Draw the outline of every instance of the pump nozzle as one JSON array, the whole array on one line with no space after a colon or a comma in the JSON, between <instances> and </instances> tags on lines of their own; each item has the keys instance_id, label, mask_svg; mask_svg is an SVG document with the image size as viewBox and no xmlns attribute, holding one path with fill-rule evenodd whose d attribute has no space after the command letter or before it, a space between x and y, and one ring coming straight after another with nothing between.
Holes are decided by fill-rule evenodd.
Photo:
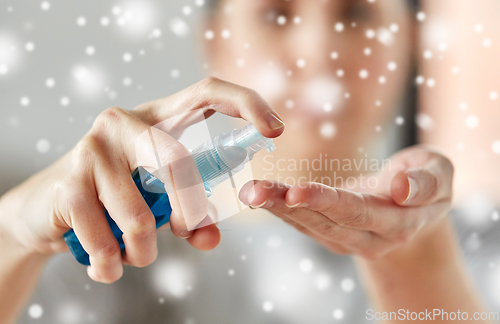
<instances>
[{"instance_id":1,"label":"pump nozzle","mask_svg":"<svg viewBox=\"0 0 500 324\"><path fill-rule=\"evenodd\" d=\"M210 195L213 188L226 180L230 177L229 171L233 175L242 170L245 164L252 160L255 154L264 148L269 153L275 150L276 148L272 140L262 136L252 124L249 124L240 129L236 129L228 133L220 134L209 141L196 148L192 153L203 180L208 195Z\"/></svg>"}]
</instances>

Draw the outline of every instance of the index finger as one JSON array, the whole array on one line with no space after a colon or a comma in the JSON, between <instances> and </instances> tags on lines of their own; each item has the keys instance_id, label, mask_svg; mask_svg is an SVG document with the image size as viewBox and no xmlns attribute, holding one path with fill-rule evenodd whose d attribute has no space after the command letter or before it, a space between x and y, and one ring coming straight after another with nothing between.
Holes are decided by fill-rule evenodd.
<instances>
[{"instance_id":1,"label":"index finger","mask_svg":"<svg viewBox=\"0 0 500 324\"><path fill-rule=\"evenodd\" d=\"M269 138L277 137L283 133L285 125L275 110L254 90L213 77L209 77L175 94L165 98L143 104L135 108L135 112L147 123L151 125L156 125L167 119L171 120L170 124L163 124L163 127L168 127L170 132L179 131L193 123L192 116L183 113L200 109L207 117L216 112L237 118L242 118L253 124L262 135ZM177 116L180 118L171 118Z\"/></svg>"},{"instance_id":2,"label":"index finger","mask_svg":"<svg viewBox=\"0 0 500 324\"><path fill-rule=\"evenodd\" d=\"M449 202L436 203L421 207L403 207L396 204L391 197L381 195L357 193L342 189L334 188L318 183L307 183L307 185L297 185L289 189L286 196L286 204L294 208L303 207L323 214L339 225L360 230L371 231L389 237L402 237L407 240L408 235L416 233L426 222L430 222L440 218L449 207Z\"/></svg>"}]
</instances>

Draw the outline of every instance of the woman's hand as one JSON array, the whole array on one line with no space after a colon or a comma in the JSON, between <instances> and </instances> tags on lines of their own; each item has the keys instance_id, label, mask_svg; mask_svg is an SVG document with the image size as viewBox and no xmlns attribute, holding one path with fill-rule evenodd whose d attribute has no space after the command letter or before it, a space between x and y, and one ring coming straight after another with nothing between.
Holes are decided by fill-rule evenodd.
<instances>
[{"instance_id":1,"label":"woman's hand","mask_svg":"<svg viewBox=\"0 0 500 324\"><path fill-rule=\"evenodd\" d=\"M366 188L363 193L334 188L317 183L304 183L291 186L271 181L256 181L246 184L239 193L241 201L253 208L265 208L332 251L339 254L357 254L369 259L376 259L412 240L419 232L431 227L448 214L451 205L452 193L453 166L449 160L441 154L422 146L416 146L399 152L391 159L390 168L382 171L375 176L379 185L374 189L369 189L367 182L359 185L357 191ZM375 181L371 179L372 186Z\"/></svg>"},{"instance_id":2,"label":"woman's hand","mask_svg":"<svg viewBox=\"0 0 500 324\"><path fill-rule=\"evenodd\" d=\"M175 191L175 179L184 174L199 174L193 159L186 148L176 140L187 126L211 115L216 111L234 117L245 119L254 124L261 134L267 137L278 137L283 131L283 124L273 109L255 91L213 78L208 78L170 97L141 105L131 111L110 107L97 117L91 129L70 152L50 167L37 174L3 196L0 202L0 237L32 254L50 254L68 250L62 236L72 227L85 250L89 253L91 265L88 269L88 274L93 280L107 283L115 281L121 277L124 263L140 267L148 265L154 261L157 255L155 218L132 180L131 173L139 166L143 166L148 170L157 170L157 175L165 184L173 210L169 227L176 236L186 238L190 244L199 249L206 250L214 248L220 242L220 234L216 226L212 225L189 231L186 222L194 220L198 223L206 217L208 207L206 195L201 182L187 189ZM109 227L104 214L104 207L123 232L126 253L122 255L118 244ZM175 170L172 162L182 159L182 170Z\"/></svg>"}]
</instances>

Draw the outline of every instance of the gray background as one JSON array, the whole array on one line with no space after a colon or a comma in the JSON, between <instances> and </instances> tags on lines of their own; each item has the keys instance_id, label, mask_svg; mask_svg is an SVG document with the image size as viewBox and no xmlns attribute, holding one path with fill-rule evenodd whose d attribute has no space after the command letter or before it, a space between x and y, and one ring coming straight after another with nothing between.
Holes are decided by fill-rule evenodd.
<instances>
[{"instance_id":1,"label":"gray background","mask_svg":"<svg viewBox=\"0 0 500 324\"><path fill-rule=\"evenodd\" d=\"M131 109L140 103L167 96L200 80L204 75L200 60L201 54L194 41L200 8L192 1L171 0L149 2L157 15L150 29L138 37L133 37L117 25L116 20L120 17L113 14L112 7L128 2L108 1L50 1L51 7L46 11L41 9L41 1L0 1L0 44L5 35L15 40L17 63L6 75L0 75L0 190L1 194L35 172L50 164L73 146L90 127L95 117L106 108L113 106ZM73 68L80 65L98 67L106 77L101 91L94 95L82 95L74 88L78 83L73 76ZM184 37L179 37L170 30L170 21L175 18L181 18L190 26L190 33ZM37 150L37 142L44 138L50 142L50 150L44 154ZM161 37L153 39L147 37L155 27L162 31ZM190 16L183 15L182 8L189 4L193 12ZM101 17L108 17L111 21L109 26L103 27L100 22ZM133 61L126 63L122 58L125 53L132 53ZM45 83L50 77L56 81L54 88L48 88ZM88 46L95 47L95 55L89 56L85 51ZM29 106L20 105L20 99L27 96L30 100ZM71 99L68 106L61 105L60 100L63 96ZM25 50L25 44L30 42L36 46L32 52ZM85 17L87 22L83 27L77 24L78 17ZM126 77L132 80L132 86L125 86L123 81ZM171 76L173 69L180 72L178 79Z\"/></svg>"},{"instance_id":2,"label":"gray background","mask_svg":"<svg viewBox=\"0 0 500 324\"><path fill-rule=\"evenodd\" d=\"M204 76L202 56L195 44L201 8L193 0L133 1L152 5L156 18L142 35L134 38L117 25L112 9L128 1L50 1L50 10L41 10L41 1L8 1L0 0L0 48L9 38L15 52L9 60L9 71L0 77L0 194L61 157L83 136L99 113L112 105L130 109L137 104L166 96L193 84ZM337 322L362 323L365 311L368 306L350 259L333 255L277 219L263 226L242 224L236 216L222 224L223 238L221 246L208 253L196 251L167 232L159 234L160 259L152 266L142 269L127 268L123 279L111 286L93 283L86 275L85 269L66 254L53 258L44 271L39 286L21 314L20 323L280 323L329 323L333 321L332 312L341 308L346 316ZM471 219L470 214L487 220L496 206L480 203L481 208L472 207L456 217L459 228L459 236L471 270L488 304L494 309L500 305L500 281L497 226L488 222L461 225L461 219ZM92 96L83 96L77 91L72 71L76 65L95 66L107 77L101 88ZM172 282L164 282L165 278L186 282L191 289L182 297L171 294ZM190 32L182 38L172 31L170 25L173 18L181 18L189 26ZM306 258L315 264L310 274L299 271L299 265ZM33 319L28 310L36 304L43 308L42 318ZM274 303L274 311L267 313L262 310L263 303L269 300ZM162 31L161 37L152 39L147 36L157 27ZM212 124L218 131L228 127L217 118ZM317 287L321 278L329 278L330 282L324 290ZM104 15L110 19L110 25L104 28L99 21ZM352 290L342 289L346 279L355 283ZM92 56L86 55L85 48L92 45L97 52ZM48 88L45 83L49 77L56 81L54 88ZM27 42L33 42L36 48L31 52L24 49ZM124 53L132 53L133 61L126 63L123 59ZM68 97L71 103L66 106L60 104L61 97ZM86 26L76 24L79 17L86 17ZM186 16L183 12L184 6L189 6L193 14ZM22 97L29 97L30 104L25 106L20 103ZM125 77L132 80L131 86L123 85ZM38 147L41 141L50 144L50 148ZM179 77L172 77L173 69L180 72ZM235 271L234 276L228 275L230 269ZM253 213L251 217L262 217Z\"/></svg>"}]
</instances>

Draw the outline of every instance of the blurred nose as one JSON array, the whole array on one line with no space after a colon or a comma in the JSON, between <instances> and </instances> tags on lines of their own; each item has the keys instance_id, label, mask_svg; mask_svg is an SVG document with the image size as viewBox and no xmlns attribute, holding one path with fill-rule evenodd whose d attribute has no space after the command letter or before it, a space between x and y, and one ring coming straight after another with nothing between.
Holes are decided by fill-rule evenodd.
<instances>
[{"instance_id":1,"label":"blurred nose","mask_svg":"<svg viewBox=\"0 0 500 324\"><path fill-rule=\"evenodd\" d=\"M295 28L289 39L289 45L290 63L295 65L297 71L300 75L307 76L329 73L333 73L332 61L330 54L334 49L335 39L338 37L333 24L331 20L328 20L324 12L312 12L307 16L311 18L304 18L301 24Z\"/></svg>"}]
</instances>

